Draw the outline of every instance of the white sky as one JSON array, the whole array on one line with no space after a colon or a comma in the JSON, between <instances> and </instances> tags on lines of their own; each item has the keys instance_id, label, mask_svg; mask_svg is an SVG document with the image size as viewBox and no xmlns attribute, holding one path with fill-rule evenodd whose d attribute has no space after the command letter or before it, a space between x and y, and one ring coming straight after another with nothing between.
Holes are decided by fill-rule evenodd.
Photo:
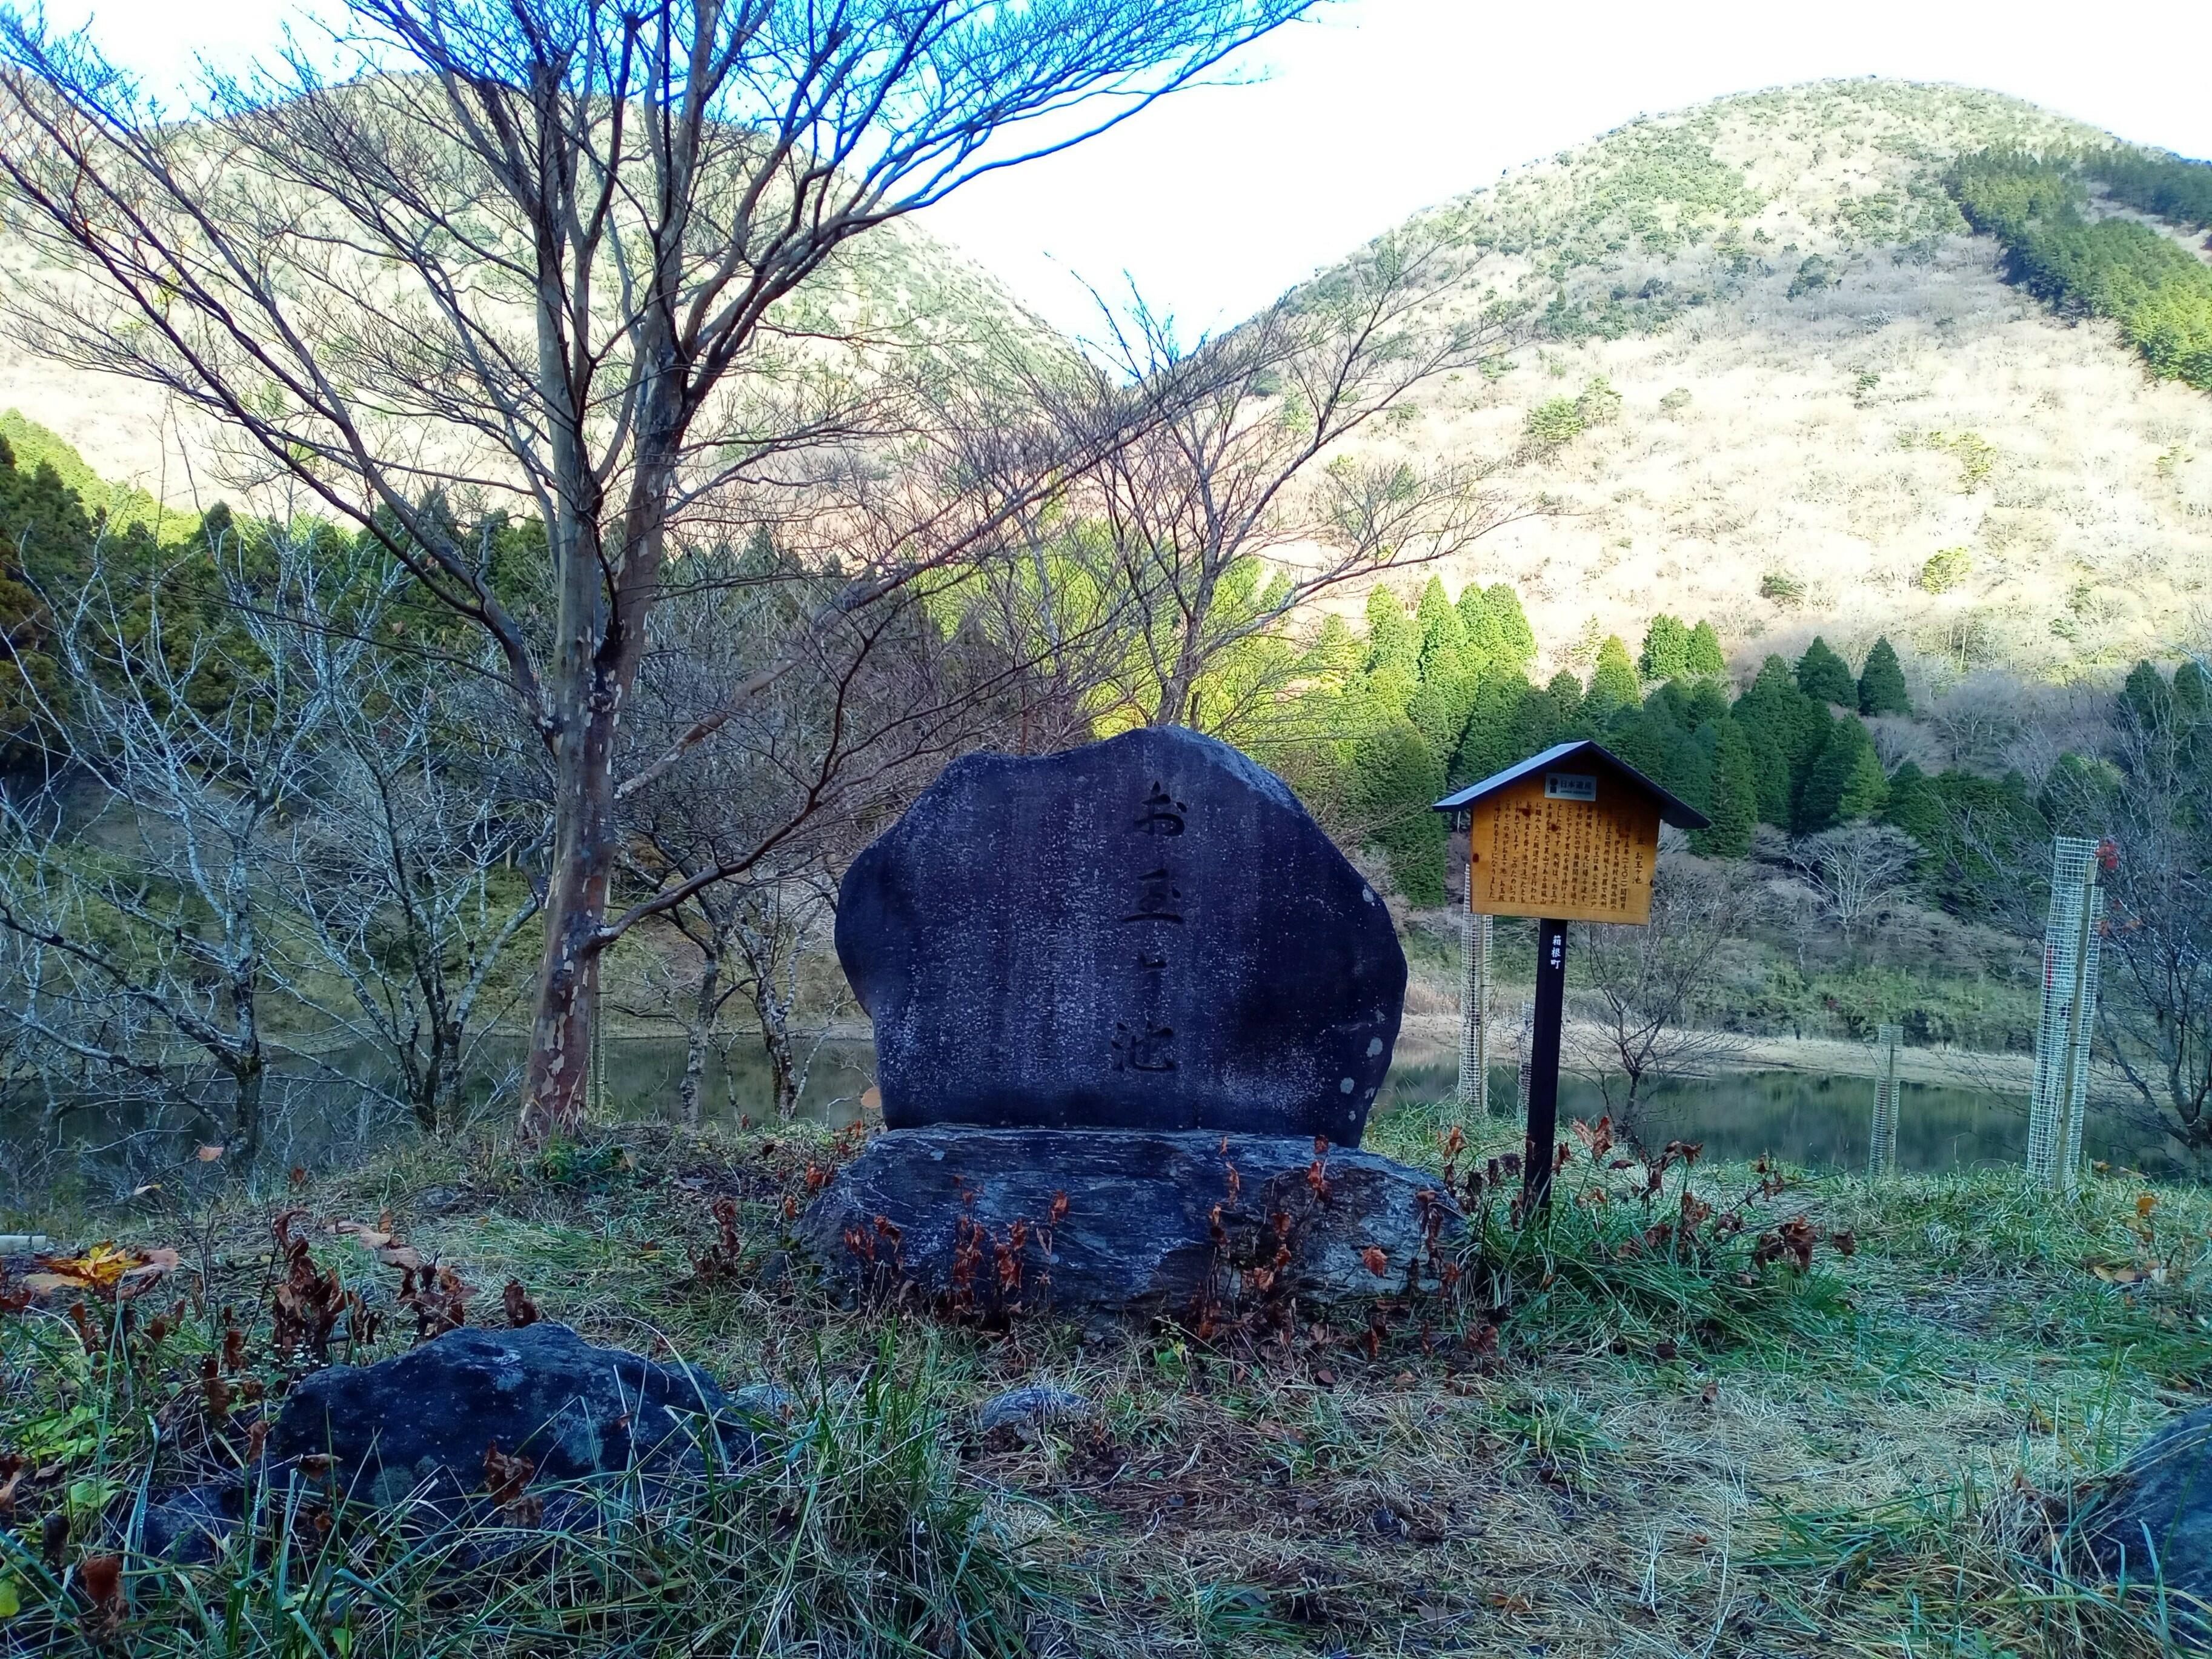
<instances>
[{"instance_id":1,"label":"white sky","mask_svg":"<svg viewBox=\"0 0 2212 1659\"><path fill-rule=\"evenodd\" d=\"M1254 47L1237 68L1263 82L1188 91L1091 145L983 181L929 215L930 228L962 246L1055 324L1088 332L1096 314L1078 279L1119 290L1126 275L1189 333L1232 322L1413 211L1634 118L1730 92L1815 78L1873 73L1980 85L2033 100L2134 140L2212 157L2212 4L2204 0L2142 0L2112 11L2059 10L2050 0L1857 0L1748 3L1744 0L1598 0L1497 6L1467 0L1340 0ZM180 78L198 52L230 60L268 47L295 7L279 1L55 0L56 21L94 13L95 39L156 83Z\"/></svg>"}]
</instances>

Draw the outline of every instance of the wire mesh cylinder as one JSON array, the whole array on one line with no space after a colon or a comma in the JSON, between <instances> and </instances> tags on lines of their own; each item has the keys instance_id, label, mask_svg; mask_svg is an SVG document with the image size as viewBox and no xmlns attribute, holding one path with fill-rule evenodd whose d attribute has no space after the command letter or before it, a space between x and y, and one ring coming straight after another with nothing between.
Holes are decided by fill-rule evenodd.
<instances>
[{"instance_id":1,"label":"wire mesh cylinder","mask_svg":"<svg viewBox=\"0 0 2212 1659\"><path fill-rule=\"evenodd\" d=\"M2027 1170L2032 1181L2071 1191L2077 1179L2094 1022L2103 896L2097 886L2099 842L2082 837L2055 838L2051 896L2043 951L2042 978L2028 1135Z\"/></svg>"},{"instance_id":2,"label":"wire mesh cylinder","mask_svg":"<svg viewBox=\"0 0 2212 1659\"><path fill-rule=\"evenodd\" d=\"M1902 1026L1895 1024L1881 1024L1876 1032L1876 1091L1871 1132L1869 1170L1870 1177L1881 1177L1896 1173L1899 1095L1899 1049L1902 1038Z\"/></svg>"},{"instance_id":3,"label":"wire mesh cylinder","mask_svg":"<svg viewBox=\"0 0 2212 1659\"><path fill-rule=\"evenodd\" d=\"M1468 912L1462 915L1462 975L1457 1103L1480 1116L1488 1112L1489 992L1492 938L1492 918Z\"/></svg>"}]
</instances>

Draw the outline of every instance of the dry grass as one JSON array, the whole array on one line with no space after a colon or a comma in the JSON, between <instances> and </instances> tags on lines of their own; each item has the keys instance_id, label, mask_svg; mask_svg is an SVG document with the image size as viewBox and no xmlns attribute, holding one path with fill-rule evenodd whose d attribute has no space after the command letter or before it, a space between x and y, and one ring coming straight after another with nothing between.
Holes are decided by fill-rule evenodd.
<instances>
[{"instance_id":1,"label":"dry grass","mask_svg":"<svg viewBox=\"0 0 2212 1659\"><path fill-rule=\"evenodd\" d=\"M1840 1179L1792 1182L1755 1224L1799 1213L1856 1234L1854 1256L1823 1249L1808 1275L1772 1269L1754 1289L1614 1250L1636 1215L1569 1205L1547 1240L1492 1243L1465 1309L1407 1321L1377 1357L1334 1333L1285 1354L1211 1352L1171 1331L1095 1346L1045 1323L996 1338L825 1303L781 1258L776 1218L835 1150L813 1132L704 1139L626 1131L631 1164L570 1158L562 1185L490 1148L409 1152L301 1194L317 1215L370 1217L386 1206L417 1247L442 1250L482 1287L519 1276L550 1315L646 1352L679 1350L735 1382L776 1379L814 1411L841 1409L872 1376L911 1377L952 1492L975 1505L975 1593L1032 1653L1590 1654L2158 1654L2155 1625L2075 1577L2052 1532L2074 1488L2212 1384L2212 1294L2203 1273L2212 1203L2202 1189L2157 1189L2148 1241L2136 1230L2138 1185L2100 1181L2074 1206L2051 1206L2002 1177L1911 1180L1875 1192ZM234 1195L207 1216L210 1300L246 1300L263 1272L266 1206ZM976 1435L968 1413L998 1389L1043 1379L1082 1389L1098 1407L1091 1422ZM739 1200L745 1267L737 1281L703 1290L685 1282L721 1194ZM1408 1106L1376 1124L1370 1146L1431 1161L1448 1112ZM2113 1286L2081 1266L2136 1253L2172 1264L2164 1285ZM821 1631L762 1639L762 1652L896 1650ZM389 1291L357 1250L324 1252L374 1298ZM9 1437L56 1403L43 1385L10 1401ZM23 1492L16 1523L30 1532L64 1475ZM188 1218L145 1214L129 1228L151 1243L178 1237ZM1721 1198L1753 1176L1701 1168L1698 1190ZM676 1651L674 1637L653 1625L620 1651ZM503 1651L581 1651L541 1632ZM1493 1123L1473 1155L1498 1153L1510 1136ZM826 1555L809 1571L850 1572L854 1557ZM958 1646L943 1626L918 1650Z\"/></svg>"}]
</instances>

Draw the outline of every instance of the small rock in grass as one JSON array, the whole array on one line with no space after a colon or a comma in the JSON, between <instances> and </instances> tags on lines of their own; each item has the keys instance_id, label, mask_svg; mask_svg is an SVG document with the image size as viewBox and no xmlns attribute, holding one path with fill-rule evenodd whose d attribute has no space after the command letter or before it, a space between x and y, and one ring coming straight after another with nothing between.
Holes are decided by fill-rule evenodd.
<instances>
[{"instance_id":1,"label":"small rock in grass","mask_svg":"<svg viewBox=\"0 0 2212 1659\"><path fill-rule=\"evenodd\" d=\"M790 1423L798 1413L798 1402L793 1395L776 1383L764 1382L749 1384L737 1389L730 1397L730 1407L739 1416L781 1425Z\"/></svg>"},{"instance_id":2,"label":"small rock in grass","mask_svg":"<svg viewBox=\"0 0 2212 1659\"><path fill-rule=\"evenodd\" d=\"M1094 1413L1091 1403L1085 1395L1050 1385L1030 1385L1003 1392L984 1403L976 1414L976 1427L985 1434L1003 1426L1018 1424L1045 1425L1087 1419Z\"/></svg>"},{"instance_id":3,"label":"small rock in grass","mask_svg":"<svg viewBox=\"0 0 2212 1659\"><path fill-rule=\"evenodd\" d=\"M638 1472L657 1484L705 1473L709 1446L724 1465L751 1462L758 1449L739 1408L709 1376L682 1363L662 1364L623 1350L596 1346L564 1325L545 1320L520 1329L461 1328L372 1366L334 1366L304 1377L283 1403L257 1474L276 1495L300 1479L356 1504L385 1508L418 1499L456 1520L485 1506L488 1449L532 1464L524 1490ZM149 1507L144 1546L149 1554L204 1559L242 1513L246 1486L235 1481L158 1496ZM580 1486L544 1516L546 1527L592 1521ZM770 1394L755 1395L761 1406L776 1406Z\"/></svg>"}]
</instances>

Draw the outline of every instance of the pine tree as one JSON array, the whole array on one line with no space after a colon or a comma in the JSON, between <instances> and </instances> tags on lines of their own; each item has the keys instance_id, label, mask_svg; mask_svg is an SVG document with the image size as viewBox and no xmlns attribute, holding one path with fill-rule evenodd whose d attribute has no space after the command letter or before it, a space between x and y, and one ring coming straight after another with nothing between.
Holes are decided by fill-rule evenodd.
<instances>
[{"instance_id":1,"label":"pine tree","mask_svg":"<svg viewBox=\"0 0 2212 1659\"><path fill-rule=\"evenodd\" d=\"M1399 892L1412 904L1426 908L1443 902L1448 842L1441 816L1431 809L1443 792L1444 769L1426 739L1411 721L1401 719L1383 725L1356 744L1353 769L1354 804L1368 826L1368 839L1384 853Z\"/></svg>"},{"instance_id":2,"label":"pine tree","mask_svg":"<svg viewBox=\"0 0 2212 1659\"><path fill-rule=\"evenodd\" d=\"M1727 717L1729 712L1729 704L1724 682L1717 678L1703 678L1694 682L1684 713L1685 722L1692 730L1699 729Z\"/></svg>"},{"instance_id":3,"label":"pine tree","mask_svg":"<svg viewBox=\"0 0 2212 1659\"><path fill-rule=\"evenodd\" d=\"M2139 722L2149 728L2163 727L2171 718L2172 702L2171 690L2154 665L2142 659L2130 671L2123 687L2122 702Z\"/></svg>"},{"instance_id":4,"label":"pine tree","mask_svg":"<svg viewBox=\"0 0 2212 1659\"><path fill-rule=\"evenodd\" d=\"M1857 684L1856 706L1863 715L1910 716L1913 709L1898 655L1885 636L1878 638L1869 653Z\"/></svg>"},{"instance_id":5,"label":"pine tree","mask_svg":"<svg viewBox=\"0 0 2212 1659\"><path fill-rule=\"evenodd\" d=\"M2172 683L2172 694L2174 706L2185 714L2199 718L2212 714L2212 675L2197 660L2191 659L2184 661L2176 670Z\"/></svg>"},{"instance_id":6,"label":"pine tree","mask_svg":"<svg viewBox=\"0 0 2212 1659\"><path fill-rule=\"evenodd\" d=\"M1431 575L1417 604L1415 620L1420 635L1419 668L1425 682L1443 676L1456 676L1463 672L1468 640L1462 619L1447 598L1440 577Z\"/></svg>"},{"instance_id":7,"label":"pine tree","mask_svg":"<svg viewBox=\"0 0 2212 1659\"><path fill-rule=\"evenodd\" d=\"M1485 604L1497 629L1501 665L1525 672L1536 655L1536 641L1515 589L1503 581L1492 584L1485 592Z\"/></svg>"},{"instance_id":8,"label":"pine tree","mask_svg":"<svg viewBox=\"0 0 2212 1659\"><path fill-rule=\"evenodd\" d=\"M1365 610L1368 629L1367 671L1394 670L1418 681L1420 662L1421 635L1399 598L1380 585L1369 591Z\"/></svg>"},{"instance_id":9,"label":"pine tree","mask_svg":"<svg viewBox=\"0 0 2212 1659\"><path fill-rule=\"evenodd\" d=\"M1825 708L1799 691L1789 665L1781 656L1770 654L1732 713L1751 744L1758 769L1758 792L1761 820L1784 828L1792 821L1792 806L1813 758L1827 733Z\"/></svg>"},{"instance_id":10,"label":"pine tree","mask_svg":"<svg viewBox=\"0 0 2212 1659\"><path fill-rule=\"evenodd\" d=\"M1732 722L1742 734L1753 757L1754 791L1759 821L1782 829L1789 827L1792 799L1792 778L1790 757L1772 732L1765 726L1734 719Z\"/></svg>"},{"instance_id":11,"label":"pine tree","mask_svg":"<svg viewBox=\"0 0 2212 1659\"><path fill-rule=\"evenodd\" d=\"M1679 618L1662 613L1651 617L1642 646L1638 661L1639 671L1645 680L1668 681L1689 675L1689 629Z\"/></svg>"},{"instance_id":12,"label":"pine tree","mask_svg":"<svg viewBox=\"0 0 2212 1659\"><path fill-rule=\"evenodd\" d=\"M1691 629L1686 651L1686 672L1694 677L1724 677L1727 672L1727 663L1717 632L1710 622L1702 620Z\"/></svg>"},{"instance_id":13,"label":"pine tree","mask_svg":"<svg viewBox=\"0 0 2212 1659\"><path fill-rule=\"evenodd\" d=\"M1455 605L1462 623L1468 659L1478 672L1486 674L1510 668L1498 622L1489 608L1484 591L1480 585L1471 582L1462 592Z\"/></svg>"},{"instance_id":14,"label":"pine tree","mask_svg":"<svg viewBox=\"0 0 2212 1659\"><path fill-rule=\"evenodd\" d=\"M1526 752L1520 748L1523 700L1540 698L1543 695L1520 676L1496 675L1479 682L1459 748L1448 771L1448 787L1462 787L1486 778L1523 758Z\"/></svg>"},{"instance_id":15,"label":"pine tree","mask_svg":"<svg viewBox=\"0 0 2212 1659\"><path fill-rule=\"evenodd\" d=\"M1747 854L1760 813L1758 789L1757 762L1747 734L1733 719L1723 719L1707 729L1714 732L1709 799L1705 810L1711 822L1706 830L1692 832L1692 847L1704 856L1739 859Z\"/></svg>"},{"instance_id":16,"label":"pine tree","mask_svg":"<svg viewBox=\"0 0 2212 1659\"><path fill-rule=\"evenodd\" d=\"M1584 701L1585 714L1593 722L1602 725L1616 710L1638 702L1642 689L1636 668L1622 641L1616 635L1607 637L1601 646Z\"/></svg>"},{"instance_id":17,"label":"pine tree","mask_svg":"<svg viewBox=\"0 0 2212 1659\"><path fill-rule=\"evenodd\" d=\"M1795 827L1802 834L1815 833L1878 811L1887 800L1888 783L1865 728L1856 718L1848 717L1834 720L1826 742L1812 764L1802 788Z\"/></svg>"},{"instance_id":18,"label":"pine tree","mask_svg":"<svg viewBox=\"0 0 2212 1659\"><path fill-rule=\"evenodd\" d=\"M1857 708L1857 688L1846 663L1826 645L1823 638L1816 635L1796 668L1797 688L1817 702Z\"/></svg>"}]
</instances>

